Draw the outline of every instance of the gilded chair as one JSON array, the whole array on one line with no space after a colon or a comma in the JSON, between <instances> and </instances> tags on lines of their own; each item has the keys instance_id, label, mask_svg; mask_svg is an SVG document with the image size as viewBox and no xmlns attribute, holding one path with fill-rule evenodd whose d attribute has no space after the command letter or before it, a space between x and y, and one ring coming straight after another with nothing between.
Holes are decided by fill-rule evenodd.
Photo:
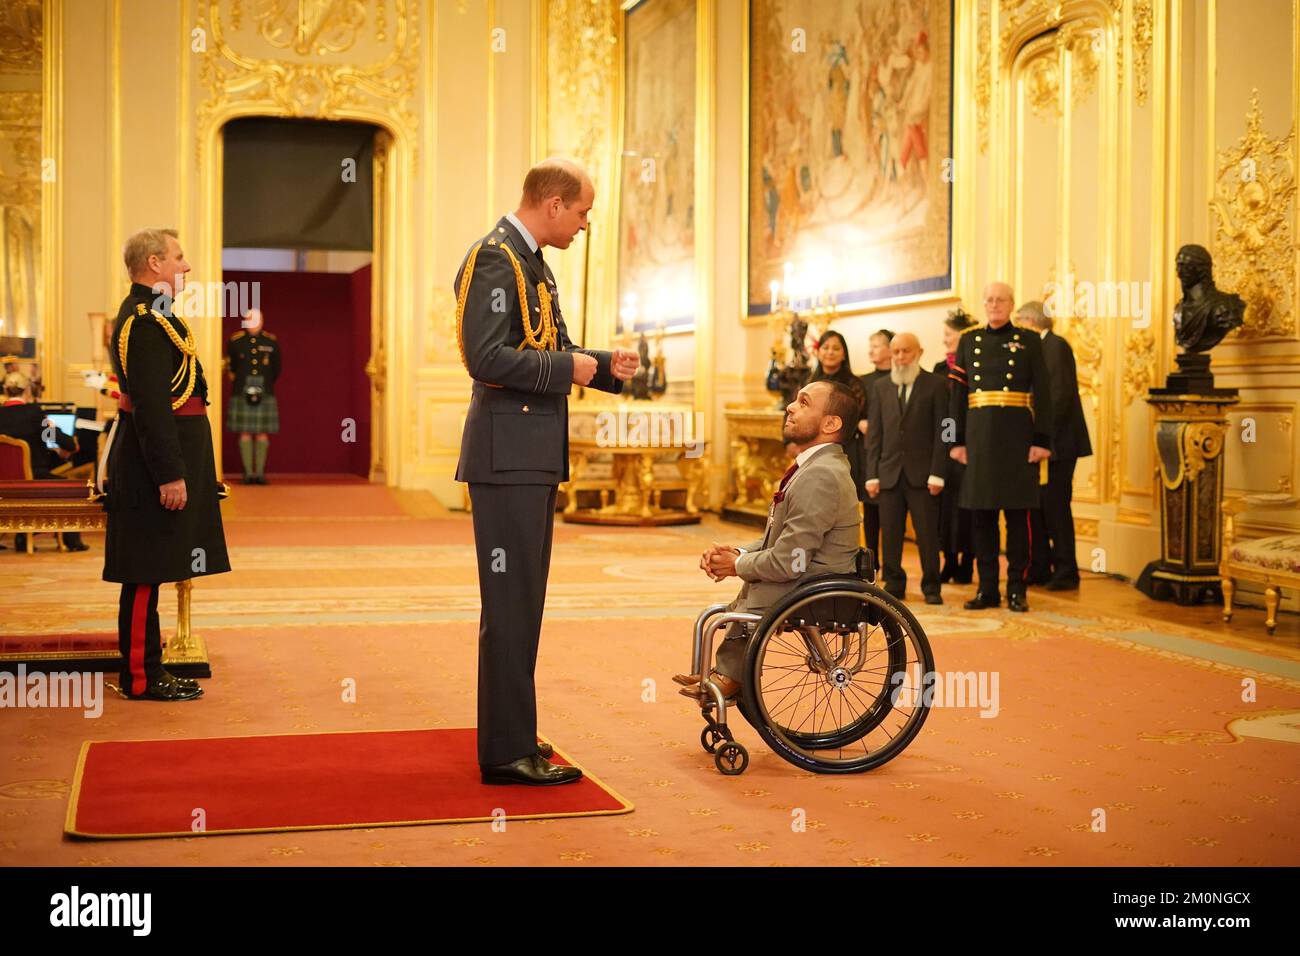
<instances>
[{"instance_id":1,"label":"gilded chair","mask_svg":"<svg viewBox=\"0 0 1300 956\"><path fill-rule=\"evenodd\" d=\"M1265 589L1266 628L1271 636L1276 627L1281 588L1300 590L1300 534L1285 534L1255 539L1235 540L1234 516L1246 510L1263 509L1297 509L1300 499L1284 494L1255 494L1227 500L1222 505L1223 518L1222 553L1220 567L1224 605L1223 620L1230 623L1233 613L1233 598L1236 581L1246 580L1262 584Z\"/></svg>"}]
</instances>

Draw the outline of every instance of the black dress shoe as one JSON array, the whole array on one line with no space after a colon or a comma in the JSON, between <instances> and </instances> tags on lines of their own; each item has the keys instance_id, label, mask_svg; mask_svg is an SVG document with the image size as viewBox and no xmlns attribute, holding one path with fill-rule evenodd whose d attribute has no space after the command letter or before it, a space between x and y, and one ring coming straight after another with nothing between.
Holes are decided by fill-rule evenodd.
<instances>
[{"instance_id":1,"label":"black dress shoe","mask_svg":"<svg viewBox=\"0 0 1300 956\"><path fill-rule=\"evenodd\" d=\"M1000 596L986 596L978 594L975 597L968 601L962 606L967 610L980 610L999 607L1000 601Z\"/></svg>"},{"instance_id":2,"label":"black dress shoe","mask_svg":"<svg viewBox=\"0 0 1300 956\"><path fill-rule=\"evenodd\" d=\"M1049 580L1045 586L1045 590L1056 591L1079 590L1080 582L1078 578L1072 579L1055 579Z\"/></svg>"},{"instance_id":3,"label":"black dress shoe","mask_svg":"<svg viewBox=\"0 0 1300 956\"><path fill-rule=\"evenodd\" d=\"M172 682L182 687L191 688L199 688L200 684L197 680L176 675L164 670L164 679Z\"/></svg>"},{"instance_id":4,"label":"black dress shoe","mask_svg":"<svg viewBox=\"0 0 1300 956\"><path fill-rule=\"evenodd\" d=\"M941 605L944 603L940 594L926 594L924 600L927 605Z\"/></svg>"},{"instance_id":5,"label":"black dress shoe","mask_svg":"<svg viewBox=\"0 0 1300 956\"><path fill-rule=\"evenodd\" d=\"M901 602L905 600L905 589L900 589L896 590L887 587L883 589L891 596Z\"/></svg>"},{"instance_id":6,"label":"black dress shoe","mask_svg":"<svg viewBox=\"0 0 1300 956\"><path fill-rule=\"evenodd\" d=\"M538 755L546 760L550 760L553 756L554 752L551 744L542 742L538 742Z\"/></svg>"},{"instance_id":7,"label":"black dress shoe","mask_svg":"<svg viewBox=\"0 0 1300 956\"><path fill-rule=\"evenodd\" d=\"M1024 613L1030 611L1024 594L1008 594L1008 607L1012 612Z\"/></svg>"},{"instance_id":8,"label":"black dress shoe","mask_svg":"<svg viewBox=\"0 0 1300 956\"><path fill-rule=\"evenodd\" d=\"M268 485L269 483L268 479L264 475L256 476L256 483L260 485Z\"/></svg>"},{"instance_id":9,"label":"black dress shoe","mask_svg":"<svg viewBox=\"0 0 1300 956\"><path fill-rule=\"evenodd\" d=\"M241 482L245 485L251 485L256 483L255 477L249 474L244 474Z\"/></svg>"},{"instance_id":10,"label":"black dress shoe","mask_svg":"<svg viewBox=\"0 0 1300 956\"><path fill-rule=\"evenodd\" d=\"M481 779L483 784L544 786L571 783L583 778L582 771L575 767L550 764L537 753L503 765L481 768Z\"/></svg>"},{"instance_id":11,"label":"black dress shoe","mask_svg":"<svg viewBox=\"0 0 1300 956\"><path fill-rule=\"evenodd\" d=\"M203 692L202 688L196 686L192 688L183 686L174 679L170 679L170 675L149 679L144 693L130 695L130 699L137 700L180 701L191 700L202 696Z\"/></svg>"}]
</instances>

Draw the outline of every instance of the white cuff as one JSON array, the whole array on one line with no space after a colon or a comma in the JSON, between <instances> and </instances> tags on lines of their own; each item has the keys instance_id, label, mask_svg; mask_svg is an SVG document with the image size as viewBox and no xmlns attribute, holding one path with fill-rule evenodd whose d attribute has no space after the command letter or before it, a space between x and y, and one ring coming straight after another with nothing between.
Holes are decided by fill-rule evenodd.
<instances>
[{"instance_id":1,"label":"white cuff","mask_svg":"<svg viewBox=\"0 0 1300 956\"><path fill-rule=\"evenodd\" d=\"M927 480L927 484L932 485L937 485L942 487L946 484L944 478L934 475L930 475Z\"/></svg>"}]
</instances>

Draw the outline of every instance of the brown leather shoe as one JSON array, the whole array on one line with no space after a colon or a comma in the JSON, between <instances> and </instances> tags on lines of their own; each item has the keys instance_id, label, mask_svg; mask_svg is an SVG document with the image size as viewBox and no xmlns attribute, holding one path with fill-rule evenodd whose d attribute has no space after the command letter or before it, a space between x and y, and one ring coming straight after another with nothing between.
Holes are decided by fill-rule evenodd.
<instances>
[{"instance_id":1,"label":"brown leather shoe","mask_svg":"<svg viewBox=\"0 0 1300 956\"><path fill-rule=\"evenodd\" d=\"M711 680L717 685L725 699L733 699L739 696L742 687L740 683L715 672L711 676ZM696 686L682 688L679 692L682 695L698 700L711 696L702 686L697 684Z\"/></svg>"},{"instance_id":2,"label":"brown leather shoe","mask_svg":"<svg viewBox=\"0 0 1300 956\"><path fill-rule=\"evenodd\" d=\"M672 680L679 685L690 686L699 684L701 675L695 674L690 675L678 674L673 676Z\"/></svg>"}]
</instances>

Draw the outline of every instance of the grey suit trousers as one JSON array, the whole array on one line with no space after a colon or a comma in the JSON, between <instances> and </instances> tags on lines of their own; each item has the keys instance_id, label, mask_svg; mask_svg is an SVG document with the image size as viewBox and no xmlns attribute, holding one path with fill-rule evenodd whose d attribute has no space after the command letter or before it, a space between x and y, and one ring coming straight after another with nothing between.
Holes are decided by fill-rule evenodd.
<instances>
[{"instance_id":1,"label":"grey suit trousers","mask_svg":"<svg viewBox=\"0 0 1300 956\"><path fill-rule=\"evenodd\" d=\"M537 751L537 722L534 678L551 553L557 487L553 485L517 485L470 483L481 605L478 676L478 760L484 768L508 763Z\"/></svg>"}]
</instances>

